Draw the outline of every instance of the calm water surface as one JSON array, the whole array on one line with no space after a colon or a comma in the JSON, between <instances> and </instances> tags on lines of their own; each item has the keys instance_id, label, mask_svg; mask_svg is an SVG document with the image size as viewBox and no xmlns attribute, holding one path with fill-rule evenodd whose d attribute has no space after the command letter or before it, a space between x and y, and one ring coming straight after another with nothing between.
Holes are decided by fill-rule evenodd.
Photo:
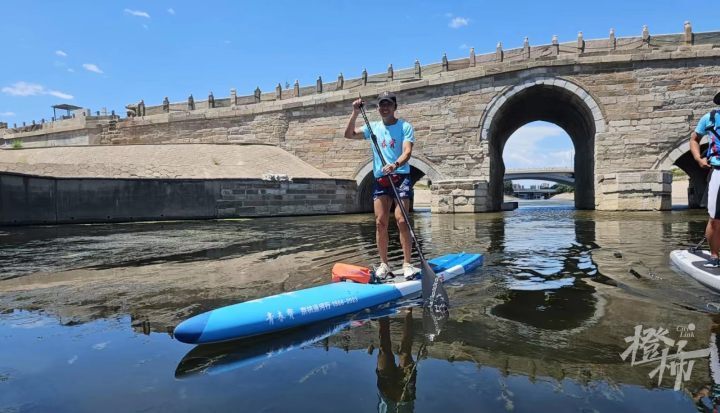
<instances>
[{"instance_id":1,"label":"calm water surface","mask_svg":"<svg viewBox=\"0 0 720 413\"><path fill-rule=\"evenodd\" d=\"M11 228L0 228L0 412L194 411L327 412L551 411L556 412L696 412L695 392L713 384L710 357L695 358L691 371L686 363L680 390L674 390L677 375L669 369L649 377L660 362L635 365L620 356L630 345L636 326L667 330L665 338L686 341L686 350L714 348L715 306L720 297L672 269L668 253L698 241L706 224L704 211L676 211L664 213L609 213L575 210L563 203L529 202L516 211L493 214L445 216L415 213L415 226L427 257L460 251L485 253L485 266L455 280L447 287L453 307L440 335L431 343L425 338L421 312L417 308L337 320L265 338L201 347L188 346L175 340L166 332L183 318L220 305L328 282L332 265L338 261L367 265L375 261L374 220L370 215L220 221ZM400 263L399 245L393 244L393 261ZM656 340L657 350L678 348Z\"/></svg>"}]
</instances>

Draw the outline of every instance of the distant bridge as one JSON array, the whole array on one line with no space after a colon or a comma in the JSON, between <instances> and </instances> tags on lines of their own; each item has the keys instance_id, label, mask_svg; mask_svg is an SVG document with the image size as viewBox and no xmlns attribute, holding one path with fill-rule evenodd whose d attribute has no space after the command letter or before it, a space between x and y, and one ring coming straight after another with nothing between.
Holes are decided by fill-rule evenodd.
<instances>
[{"instance_id":1,"label":"distant bridge","mask_svg":"<svg viewBox=\"0 0 720 413\"><path fill-rule=\"evenodd\" d=\"M544 180L568 185L575 186L575 171L571 168L517 168L513 169L506 169L504 177L504 181L525 179Z\"/></svg>"}]
</instances>

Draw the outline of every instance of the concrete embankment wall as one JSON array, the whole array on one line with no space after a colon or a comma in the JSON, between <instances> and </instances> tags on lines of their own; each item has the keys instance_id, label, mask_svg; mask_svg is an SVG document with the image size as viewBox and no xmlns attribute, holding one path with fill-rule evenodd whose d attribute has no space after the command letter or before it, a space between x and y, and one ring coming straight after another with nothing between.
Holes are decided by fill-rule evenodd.
<instances>
[{"instance_id":1,"label":"concrete embankment wall","mask_svg":"<svg viewBox=\"0 0 720 413\"><path fill-rule=\"evenodd\" d=\"M270 181L259 179L123 179L42 177L22 174L0 173L0 225L118 222L181 219L200 219L325 214L358 212L355 201L356 183L352 180L302 178L289 181Z\"/></svg>"}]
</instances>

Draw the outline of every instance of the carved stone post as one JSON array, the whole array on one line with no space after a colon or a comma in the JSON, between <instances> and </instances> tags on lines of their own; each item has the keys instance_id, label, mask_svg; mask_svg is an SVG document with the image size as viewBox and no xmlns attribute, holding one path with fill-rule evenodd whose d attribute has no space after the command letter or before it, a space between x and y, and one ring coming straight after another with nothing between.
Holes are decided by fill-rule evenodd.
<instances>
[{"instance_id":1,"label":"carved stone post","mask_svg":"<svg viewBox=\"0 0 720 413\"><path fill-rule=\"evenodd\" d=\"M559 44L558 37L557 35L553 35L552 40L552 53L556 56L560 55L559 54Z\"/></svg>"},{"instance_id":2,"label":"carved stone post","mask_svg":"<svg viewBox=\"0 0 720 413\"><path fill-rule=\"evenodd\" d=\"M391 64L389 64L387 71L387 78L390 82L391 81L394 79L394 72L393 65Z\"/></svg>"},{"instance_id":3,"label":"carved stone post","mask_svg":"<svg viewBox=\"0 0 720 413\"><path fill-rule=\"evenodd\" d=\"M208 108L215 108L215 101L214 96L212 92L209 92L208 99Z\"/></svg>"},{"instance_id":4,"label":"carved stone post","mask_svg":"<svg viewBox=\"0 0 720 413\"><path fill-rule=\"evenodd\" d=\"M445 72L449 71L449 64L446 53L444 53L442 59L442 71Z\"/></svg>"},{"instance_id":5,"label":"carved stone post","mask_svg":"<svg viewBox=\"0 0 720 413\"><path fill-rule=\"evenodd\" d=\"M578 54L582 54L584 52L585 48L585 43L583 35L582 31L578 32L577 44Z\"/></svg>"},{"instance_id":6,"label":"carved stone post","mask_svg":"<svg viewBox=\"0 0 720 413\"><path fill-rule=\"evenodd\" d=\"M231 106L236 106L237 104L237 93L236 89L232 88L230 92L230 100Z\"/></svg>"},{"instance_id":7,"label":"carved stone post","mask_svg":"<svg viewBox=\"0 0 720 413\"><path fill-rule=\"evenodd\" d=\"M469 62L469 66L471 67L475 67L476 65L476 57L475 50L476 49L472 48L470 50Z\"/></svg>"},{"instance_id":8,"label":"carved stone post","mask_svg":"<svg viewBox=\"0 0 720 413\"><path fill-rule=\"evenodd\" d=\"M649 47L650 39L650 35L649 30L647 25L645 25L643 26L642 35L642 40L645 47Z\"/></svg>"},{"instance_id":9,"label":"carved stone post","mask_svg":"<svg viewBox=\"0 0 720 413\"><path fill-rule=\"evenodd\" d=\"M341 72L338 76L337 82L336 85L336 90L342 90L344 86L344 77L342 73Z\"/></svg>"},{"instance_id":10,"label":"carved stone post","mask_svg":"<svg viewBox=\"0 0 720 413\"><path fill-rule=\"evenodd\" d=\"M367 71L364 67L361 77L363 86L367 85L368 75Z\"/></svg>"},{"instance_id":11,"label":"carved stone post","mask_svg":"<svg viewBox=\"0 0 720 413\"><path fill-rule=\"evenodd\" d=\"M422 77L422 71L420 63L418 59L417 58L414 64L414 77L417 79L421 79Z\"/></svg>"},{"instance_id":12,"label":"carved stone post","mask_svg":"<svg viewBox=\"0 0 720 413\"><path fill-rule=\"evenodd\" d=\"M282 87L280 83L278 83L275 90L276 94L276 100L281 100L282 98Z\"/></svg>"},{"instance_id":13,"label":"carved stone post","mask_svg":"<svg viewBox=\"0 0 720 413\"><path fill-rule=\"evenodd\" d=\"M296 78L296 80L293 87L293 96L295 97L299 97L300 95L299 79L298 81Z\"/></svg>"},{"instance_id":14,"label":"carved stone post","mask_svg":"<svg viewBox=\"0 0 720 413\"><path fill-rule=\"evenodd\" d=\"M530 55L530 51L529 38L527 37L524 38L523 49L523 56L527 59L529 59Z\"/></svg>"},{"instance_id":15,"label":"carved stone post","mask_svg":"<svg viewBox=\"0 0 720 413\"><path fill-rule=\"evenodd\" d=\"M192 93L188 98L187 104L188 110L195 110L195 104L193 96L192 97Z\"/></svg>"},{"instance_id":16,"label":"carved stone post","mask_svg":"<svg viewBox=\"0 0 720 413\"><path fill-rule=\"evenodd\" d=\"M319 76L316 82L316 93L322 93L323 91L323 87L322 80L321 76Z\"/></svg>"},{"instance_id":17,"label":"carved stone post","mask_svg":"<svg viewBox=\"0 0 720 413\"><path fill-rule=\"evenodd\" d=\"M615 31L614 28L612 28L610 29L609 38L609 45L611 50L616 50L617 43L615 35Z\"/></svg>"},{"instance_id":18,"label":"carved stone post","mask_svg":"<svg viewBox=\"0 0 720 413\"><path fill-rule=\"evenodd\" d=\"M162 108L163 112L168 113L170 110L170 105L168 97L166 96L163 101L162 104Z\"/></svg>"},{"instance_id":19,"label":"carved stone post","mask_svg":"<svg viewBox=\"0 0 720 413\"><path fill-rule=\"evenodd\" d=\"M255 103L260 103L261 99L261 91L259 87L256 87L256 88L254 92L254 99Z\"/></svg>"},{"instance_id":20,"label":"carved stone post","mask_svg":"<svg viewBox=\"0 0 720 413\"><path fill-rule=\"evenodd\" d=\"M686 45L692 45L694 41L693 33L691 24L689 21L685 21L684 24L684 41Z\"/></svg>"},{"instance_id":21,"label":"carved stone post","mask_svg":"<svg viewBox=\"0 0 720 413\"><path fill-rule=\"evenodd\" d=\"M501 62L502 62L504 58L504 54L501 42L498 42L496 48L496 61Z\"/></svg>"}]
</instances>

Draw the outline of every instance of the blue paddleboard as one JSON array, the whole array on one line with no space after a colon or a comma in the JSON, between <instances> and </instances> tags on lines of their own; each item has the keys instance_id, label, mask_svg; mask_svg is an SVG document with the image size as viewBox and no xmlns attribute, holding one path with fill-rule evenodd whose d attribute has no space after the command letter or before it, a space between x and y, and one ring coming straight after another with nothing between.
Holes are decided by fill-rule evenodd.
<instances>
[{"instance_id":1,"label":"blue paddleboard","mask_svg":"<svg viewBox=\"0 0 720 413\"><path fill-rule=\"evenodd\" d=\"M403 277L396 277L397 282L392 281L380 284L367 284L347 282L334 283L292 292L284 293L228 306L200 314L184 321L175 328L174 335L181 342L192 344L200 344L218 342L259 335L296 327L352 313L391 302L403 298L409 298L421 294L421 280L404 281ZM482 264L483 258L481 254L456 253L428 260L441 282L470 271Z\"/></svg>"}]
</instances>

